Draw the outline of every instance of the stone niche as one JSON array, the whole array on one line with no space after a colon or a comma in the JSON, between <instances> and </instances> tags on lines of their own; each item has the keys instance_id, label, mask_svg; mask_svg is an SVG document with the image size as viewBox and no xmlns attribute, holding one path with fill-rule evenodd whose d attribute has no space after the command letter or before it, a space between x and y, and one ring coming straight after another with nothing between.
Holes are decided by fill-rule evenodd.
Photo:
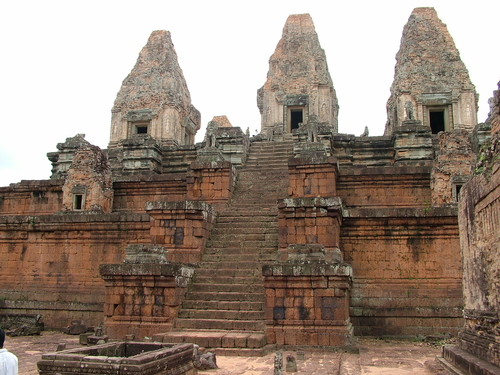
<instances>
[{"instance_id":1,"label":"stone niche","mask_svg":"<svg viewBox=\"0 0 500 375\"><path fill-rule=\"evenodd\" d=\"M194 365L193 358L195 351L193 344L176 344L129 342L114 342L96 346L66 350L58 352L43 354L41 360L37 363L39 375L50 375L111 374L158 375L162 374L177 375L196 375L197 371Z\"/></svg>"},{"instance_id":2,"label":"stone niche","mask_svg":"<svg viewBox=\"0 0 500 375\"><path fill-rule=\"evenodd\" d=\"M91 145L83 145L75 153L70 167L67 173L63 189L63 212L97 212L108 213L112 211L113 203L113 186L110 166L106 154L99 147Z\"/></svg>"}]
</instances>

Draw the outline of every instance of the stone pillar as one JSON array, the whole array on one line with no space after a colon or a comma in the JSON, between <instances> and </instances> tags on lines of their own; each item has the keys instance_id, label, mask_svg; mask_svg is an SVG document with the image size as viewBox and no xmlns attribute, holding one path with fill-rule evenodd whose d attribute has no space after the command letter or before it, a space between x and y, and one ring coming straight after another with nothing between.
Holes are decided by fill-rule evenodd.
<instances>
[{"instance_id":1,"label":"stone pillar","mask_svg":"<svg viewBox=\"0 0 500 375\"><path fill-rule=\"evenodd\" d=\"M266 302L265 313L267 338L268 342L280 345L347 346L351 344L352 336L352 327L349 316L349 293L352 281L352 269L350 265L344 264L339 246L342 204L339 197L323 198L289 198L280 200L278 204L279 241L280 261L275 264L263 266L263 273L265 278Z\"/></svg>"},{"instance_id":2,"label":"stone pillar","mask_svg":"<svg viewBox=\"0 0 500 375\"><path fill-rule=\"evenodd\" d=\"M203 201L208 203L216 208L221 208L227 205L231 198L236 179L236 171L231 162L223 160L222 154L218 148L212 147L208 147L198 151L198 155L197 160L190 165L187 178L187 199L194 201Z\"/></svg>"},{"instance_id":3,"label":"stone pillar","mask_svg":"<svg viewBox=\"0 0 500 375\"><path fill-rule=\"evenodd\" d=\"M265 313L267 342L282 345L329 346L348 346L352 344L353 331L349 316L349 292L352 281L352 269L349 265L322 261L295 260L271 265L263 265L264 284L266 292L266 298Z\"/></svg>"},{"instance_id":4,"label":"stone pillar","mask_svg":"<svg viewBox=\"0 0 500 375\"><path fill-rule=\"evenodd\" d=\"M188 283L194 272L194 266L176 263L165 263L165 250L162 246L140 245L129 245L126 249L126 256L123 264L100 264L100 274L104 281L106 292L105 296L104 311L106 335L114 339L124 339L126 335L132 334L139 339L152 335L160 331L169 331L177 315L186 292Z\"/></svg>"},{"instance_id":5,"label":"stone pillar","mask_svg":"<svg viewBox=\"0 0 500 375\"><path fill-rule=\"evenodd\" d=\"M336 196L336 182L338 175L338 166L337 161L333 156L328 157L323 154L319 156L313 155L296 157L289 160L289 165L288 169L289 175L289 188L288 195L291 197L331 197ZM314 144L323 147L319 142Z\"/></svg>"},{"instance_id":6,"label":"stone pillar","mask_svg":"<svg viewBox=\"0 0 500 375\"><path fill-rule=\"evenodd\" d=\"M153 202L147 202L145 209L152 218L150 234L152 239L152 244L163 246L169 251L166 256L168 261L172 262L193 263L200 261L208 237L211 229L216 219L216 215L214 209L208 204L204 202L184 201L172 202L157 201Z\"/></svg>"},{"instance_id":7,"label":"stone pillar","mask_svg":"<svg viewBox=\"0 0 500 375\"><path fill-rule=\"evenodd\" d=\"M294 251L291 247L296 245L315 244L319 244L323 246L325 250L325 256L329 259L339 253L340 229L342 218L342 203L340 197L333 197L329 198L292 198L282 199L278 201L279 249L282 260L288 259L288 251Z\"/></svg>"}]
</instances>

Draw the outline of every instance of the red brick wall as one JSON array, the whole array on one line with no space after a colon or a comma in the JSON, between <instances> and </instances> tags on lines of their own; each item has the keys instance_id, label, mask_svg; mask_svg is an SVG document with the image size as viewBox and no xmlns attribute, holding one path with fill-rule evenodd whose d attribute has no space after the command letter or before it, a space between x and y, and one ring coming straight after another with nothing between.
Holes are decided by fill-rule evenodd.
<instances>
[{"instance_id":1,"label":"red brick wall","mask_svg":"<svg viewBox=\"0 0 500 375\"><path fill-rule=\"evenodd\" d=\"M0 291L1 307L4 312L13 313L41 313L47 327L60 328L67 326L74 319L82 319L87 324L99 324L103 318L104 283L99 274L99 264L104 263L115 263L123 261L123 248L130 243L146 243L150 241L149 233L150 219L147 214L116 214L94 215L67 214L34 217L20 216L0 216L0 273L2 277L2 287Z\"/></svg>"},{"instance_id":2,"label":"red brick wall","mask_svg":"<svg viewBox=\"0 0 500 375\"><path fill-rule=\"evenodd\" d=\"M344 205L348 207L429 207L431 203L430 176L431 167L373 167L369 168L363 167L354 167L350 168L341 168L340 177L337 183L337 195L341 197Z\"/></svg>"},{"instance_id":3,"label":"red brick wall","mask_svg":"<svg viewBox=\"0 0 500 375\"><path fill-rule=\"evenodd\" d=\"M63 180L48 180L36 181L24 180L19 183L11 185L7 187L0 187L0 215L39 215L50 214L62 210L62 190Z\"/></svg>"},{"instance_id":4,"label":"red brick wall","mask_svg":"<svg viewBox=\"0 0 500 375\"><path fill-rule=\"evenodd\" d=\"M127 178L118 179L113 185L114 191L114 206L113 211L137 212L144 212L145 202L152 201L181 201L186 199L186 173L179 173L177 174L142 176L144 177L131 176Z\"/></svg>"},{"instance_id":5,"label":"red brick wall","mask_svg":"<svg viewBox=\"0 0 500 375\"><path fill-rule=\"evenodd\" d=\"M353 266L353 285L351 295L351 318L357 335L424 335L450 332L455 335L463 323L462 314L462 282L461 261L456 213L456 207L443 209L371 209L350 210L350 217L345 217L341 229L341 246L345 261Z\"/></svg>"}]
</instances>

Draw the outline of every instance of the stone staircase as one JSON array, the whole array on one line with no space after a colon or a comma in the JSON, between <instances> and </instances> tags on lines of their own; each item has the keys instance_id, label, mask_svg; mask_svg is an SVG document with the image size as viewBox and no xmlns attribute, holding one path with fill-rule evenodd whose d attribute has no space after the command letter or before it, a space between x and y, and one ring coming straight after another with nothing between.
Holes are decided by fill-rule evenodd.
<instances>
[{"instance_id":1,"label":"stone staircase","mask_svg":"<svg viewBox=\"0 0 500 375\"><path fill-rule=\"evenodd\" d=\"M189 288L182 308L171 332L155 336L154 340L168 342L193 342L203 347L222 348L225 354L241 354L246 351L254 353L266 345L264 310L265 293L263 285L262 264L275 262L277 258L278 236L277 199L287 197L288 173L287 160L292 155L293 143L291 137L279 142L265 141L252 144L247 162L239 171L238 177L231 204L220 213L207 244L199 267Z\"/></svg>"}]
</instances>

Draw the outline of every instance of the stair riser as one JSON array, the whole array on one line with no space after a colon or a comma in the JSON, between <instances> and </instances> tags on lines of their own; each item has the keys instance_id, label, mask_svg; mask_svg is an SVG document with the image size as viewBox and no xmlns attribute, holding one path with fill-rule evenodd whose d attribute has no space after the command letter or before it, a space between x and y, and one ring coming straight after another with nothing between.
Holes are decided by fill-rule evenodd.
<instances>
[{"instance_id":1,"label":"stair riser","mask_svg":"<svg viewBox=\"0 0 500 375\"><path fill-rule=\"evenodd\" d=\"M265 290L262 285L256 285L234 284L202 284L197 281L197 282L189 286L189 291L196 292L228 292L251 293L259 293L263 294Z\"/></svg>"},{"instance_id":2,"label":"stair riser","mask_svg":"<svg viewBox=\"0 0 500 375\"><path fill-rule=\"evenodd\" d=\"M264 320L264 313L261 311L241 311L237 310L233 311L223 310L183 310L179 315L179 319L213 319L215 316L217 319L232 320L260 320L260 321Z\"/></svg>"},{"instance_id":3,"label":"stair riser","mask_svg":"<svg viewBox=\"0 0 500 375\"><path fill-rule=\"evenodd\" d=\"M257 331L265 329L265 321L252 321L230 320L216 321L218 320L182 319L177 319L175 324L175 328L192 329L199 329L222 330L250 331Z\"/></svg>"},{"instance_id":4,"label":"stair riser","mask_svg":"<svg viewBox=\"0 0 500 375\"><path fill-rule=\"evenodd\" d=\"M264 302L264 294L259 294L255 293L253 294L217 292L218 293L210 292L200 292L196 291L190 293L189 300L194 301L194 300L207 301L222 301L257 302Z\"/></svg>"},{"instance_id":5,"label":"stair riser","mask_svg":"<svg viewBox=\"0 0 500 375\"><path fill-rule=\"evenodd\" d=\"M262 312L264 309L264 302L250 302L228 301L184 301L183 305L183 309L215 310L226 310L249 311L257 311Z\"/></svg>"}]
</instances>

